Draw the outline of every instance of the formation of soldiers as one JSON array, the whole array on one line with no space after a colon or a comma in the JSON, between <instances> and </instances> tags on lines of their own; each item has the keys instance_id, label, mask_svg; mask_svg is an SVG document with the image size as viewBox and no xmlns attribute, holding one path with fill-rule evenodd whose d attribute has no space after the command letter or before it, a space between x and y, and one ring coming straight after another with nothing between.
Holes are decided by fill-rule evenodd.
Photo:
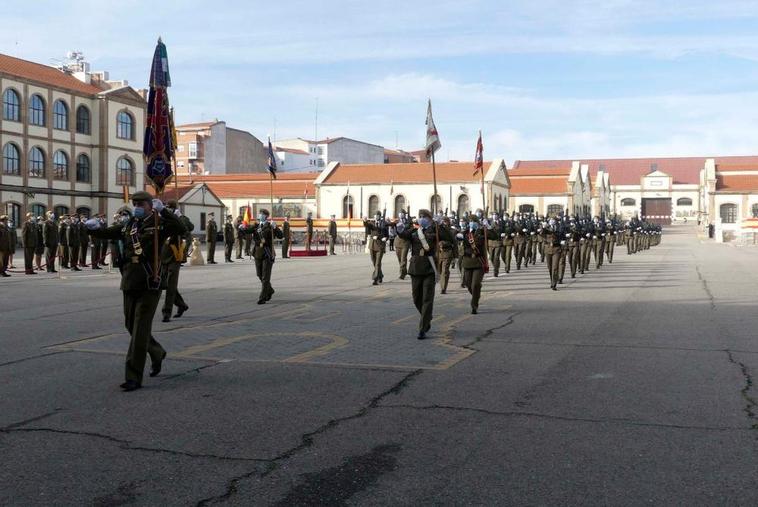
<instances>
[{"instance_id":1,"label":"formation of soldiers","mask_svg":"<svg viewBox=\"0 0 758 507\"><path fill-rule=\"evenodd\" d=\"M542 262L547 266L549 287L556 292L563 282L568 268L571 278L590 272L592 263L599 270L605 261L612 264L616 245L625 246L628 256L660 244L661 227L635 217L625 222L618 217L566 215L562 212L550 217L532 213L492 213L487 216L481 210L459 217L453 213L433 215L429 210L420 210L418 220L401 211L397 219L389 221L378 212L373 220L363 219L373 269L372 278L374 286L383 282L382 260L390 238L394 236L394 248L398 260L401 280L411 275L414 304L421 314L418 339L425 339L431 323L435 281L439 281L441 294L447 294L451 269L457 265L461 275L461 286L471 293L471 313L477 314L484 275L491 272L494 277L510 273L513 266L519 271Z\"/></svg>"}]
</instances>

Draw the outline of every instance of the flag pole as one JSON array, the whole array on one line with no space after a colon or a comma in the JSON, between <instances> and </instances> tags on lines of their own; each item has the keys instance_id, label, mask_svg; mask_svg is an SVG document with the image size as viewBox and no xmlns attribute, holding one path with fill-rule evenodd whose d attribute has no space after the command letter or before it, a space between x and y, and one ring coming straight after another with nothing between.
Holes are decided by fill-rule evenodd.
<instances>
[{"instance_id":1,"label":"flag pole","mask_svg":"<svg viewBox=\"0 0 758 507\"><path fill-rule=\"evenodd\" d=\"M433 218L436 218L437 210L437 200L438 196L437 191L436 172L436 168L435 155L434 149L432 149L431 154L433 174L433 188L434 192L433 199ZM439 228L436 220L434 220L435 228L435 235L437 250L440 251Z\"/></svg>"},{"instance_id":2,"label":"flag pole","mask_svg":"<svg viewBox=\"0 0 758 507\"><path fill-rule=\"evenodd\" d=\"M273 223L274 217L273 191L273 175L271 171L269 171L270 181L270 192L271 214L271 219ZM274 227L272 222L271 229L271 238L272 242L271 247L271 257L273 262L274 254Z\"/></svg>"}]
</instances>

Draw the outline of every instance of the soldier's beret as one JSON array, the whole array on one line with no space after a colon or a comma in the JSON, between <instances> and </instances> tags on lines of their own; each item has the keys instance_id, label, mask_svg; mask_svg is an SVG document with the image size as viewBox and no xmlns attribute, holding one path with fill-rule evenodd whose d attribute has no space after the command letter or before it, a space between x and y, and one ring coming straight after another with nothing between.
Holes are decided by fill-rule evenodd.
<instances>
[{"instance_id":1,"label":"soldier's beret","mask_svg":"<svg viewBox=\"0 0 758 507\"><path fill-rule=\"evenodd\" d=\"M261 209L260 208L259 213L266 215L264 216L269 216L269 211L265 209Z\"/></svg>"},{"instance_id":2,"label":"soldier's beret","mask_svg":"<svg viewBox=\"0 0 758 507\"><path fill-rule=\"evenodd\" d=\"M174 209L178 208L178 201L175 199L171 199L167 201L166 206Z\"/></svg>"},{"instance_id":3,"label":"soldier's beret","mask_svg":"<svg viewBox=\"0 0 758 507\"><path fill-rule=\"evenodd\" d=\"M418 215L420 217L425 216L429 218L432 218L432 213L428 210L424 209L420 209Z\"/></svg>"},{"instance_id":4,"label":"soldier's beret","mask_svg":"<svg viewBox=\"0 0 758 507\"><path fill-rule=\"evenodd\" d=\"M135 202L138 201L152 201L153 197L148 192L144 191L137 191L131 195L131 201Z\"/></svg>"}]
</instances>

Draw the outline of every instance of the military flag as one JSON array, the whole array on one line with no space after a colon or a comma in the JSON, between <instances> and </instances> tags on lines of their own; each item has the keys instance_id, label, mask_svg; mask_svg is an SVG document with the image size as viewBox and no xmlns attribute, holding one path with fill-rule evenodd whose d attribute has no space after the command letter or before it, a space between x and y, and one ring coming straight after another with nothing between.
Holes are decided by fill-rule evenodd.
<instances>
[{"instance_id":1,"label":"military flag","mask_svg":"<svg viewBox=\"0 0 758 507\"><path fill-rule=\"evenodd\" d=\"M437 151L441 148L441 144L437 130L432 117L432 110L431 101L429 98L428 104L426 122L427 131L426 134L426 150L427 156L431 157Z\"/></svg>"},{"instance_id":2,"label":"military flag","mask_svg":"<svg viewBox=\"0 0 758 507\"><path fill-rule=\"evenodd\" d=\"M252 221L251 207L249 203L248 204L243 215L243 224L247 227L249 227Z\"/></svg>"},{"instance_id":3,"label":"military flag","mask_svg":"<svg viewBox=\"0 0 758 507\"><path fill-rule=\"evenodd\" d=\"M167 89L171 85L166 47L159 37L154 53L150 74L147 115L143 147L143 153L146 165L145 176L158 193L161 194L173 175L171 164L174 154L172 124Z\"/></svg>"},{"instance_id":4,"label":"military flag","mask_svg":"<svg viewBox=\"0 0 758 507\"><path fill-rule=\"evenodd\" d=\"M268 171L273 179L276 179L277 166L276 159L270 138L269 136L268 141L268 163L267 167Z\"/></svg>"},{"instance_id":5,"label":"military flag","mask_svg":"<svg viewBox=\"0 0 758 507\"><path fill-rule=\"evenodd\" d=\"M477 141L475 155L474 160L475 170L473 176L480 175L481 179L481 183L480 190L484 196L484 182L483 159L483 145L482 140L481 131L479 131L479 136Z\"/></svg>"}]
</instances>

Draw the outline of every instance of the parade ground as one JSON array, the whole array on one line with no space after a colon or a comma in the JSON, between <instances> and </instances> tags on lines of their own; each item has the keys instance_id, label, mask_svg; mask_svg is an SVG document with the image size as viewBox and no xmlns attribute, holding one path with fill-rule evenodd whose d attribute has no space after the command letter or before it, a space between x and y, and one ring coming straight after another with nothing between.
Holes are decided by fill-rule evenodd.
<instances>
[{"instance_id":1,"label":"parade ground","mask_svg":"<svg viewBox=\"0 0 758 507\"><path fill-rule=\"evenodd\" d=\"M145 378L144 388L128 394L120 391L129 336L125 333L118 273L93 272L29 275L3 279L0 336L0 505L674 505L758 505L758 358L756 298L758 248L726 246L698 237L694 225L666 227L660 246L631 256L617 246L614 262L571 279L552 292L544 263L485 280L479 314L473 316L457 270L451 276L449 294L436 296L432 329L427 340L417 341L418 314L412 304L410 280L399 280L395 252L384 255L384 284L371 286L371 263L367 254L276 260L272 282L276 292L268 304L256 305L260 286L251 260L181 269L180 290L191 309L182 317L163 324L157 311L153 334L169 352L160 377Z\"/></svg>"}]
</instances>

